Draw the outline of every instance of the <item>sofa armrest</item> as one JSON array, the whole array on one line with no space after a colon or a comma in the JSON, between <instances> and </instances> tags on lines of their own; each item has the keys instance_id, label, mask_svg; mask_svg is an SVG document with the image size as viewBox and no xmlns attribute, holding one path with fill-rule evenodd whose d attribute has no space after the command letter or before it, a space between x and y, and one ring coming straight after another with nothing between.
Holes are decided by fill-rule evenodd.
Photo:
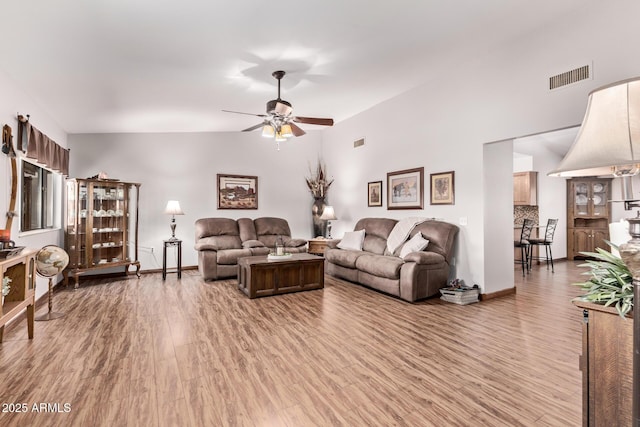
<instances>
[{"instance_id":1,"label":"sofa armrest","mask_svg":"<svg viewBox=\"0 0 640 427\"><path fill-rule=\"evenodd\" d=\"M204 251L206 250L211 251L216 251L219 249L218 246L213 243L209 241L204 241L207 239L202 239L196 243L194 247L196 251Z\"/></svg>"},{"instance_id":2,"label":"sofa armrest","mask_svg":"<svg viewBox=\"0 0 640 427\"><path fill-rule=\"evenodd\" d=\"M293 238L286 241L285 244L286 247L299 247L303 246L307 244L307 241L303 239Z\"/></svg>"},{"instance_id":3,"label":"sofa armrest","mask_svg":"<svg viewBox=\"0 0 640 427\"><path fill-rule=\"evenodd\" d=\"M423 265L436 264L442 263L445 259L443 256L434 252L424 251L410 252L404 259L405 262L412 262Z\"/></svg>"}]
</instances>

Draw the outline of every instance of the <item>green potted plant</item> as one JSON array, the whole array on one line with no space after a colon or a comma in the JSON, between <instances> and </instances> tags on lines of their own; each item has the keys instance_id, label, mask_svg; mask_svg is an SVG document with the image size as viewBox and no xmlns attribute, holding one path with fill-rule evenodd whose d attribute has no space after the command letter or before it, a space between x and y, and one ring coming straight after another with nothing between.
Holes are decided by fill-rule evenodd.
<instances>
[{"instance_id":1,"label":"green potted plant","mask_svg":"<svg viewBox=\"0 0 640 427\"><path fill-rule=\"evenodd\" d=\"M581 297L582 300L602 304L606 306L614 306L619 314L624 317L630 312L633 307L633 292L632 275L628 268L620 257L600 248L596 248L596 252L582 252L582 254L593 258L580 266L590 267L590 272L584 273L591 276L590 280L575 284L587 292ZM616 245L610 245L617 249Z\"/></svg>"}]
</instances>

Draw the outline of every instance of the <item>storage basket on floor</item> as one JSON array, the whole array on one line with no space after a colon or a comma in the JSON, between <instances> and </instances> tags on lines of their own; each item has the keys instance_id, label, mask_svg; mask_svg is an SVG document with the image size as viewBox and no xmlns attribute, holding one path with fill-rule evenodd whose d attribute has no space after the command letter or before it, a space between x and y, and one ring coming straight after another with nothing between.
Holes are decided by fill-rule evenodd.
<instances>
[{"instance_id":1,"label":"storage basket on floor","mask_svg":"<svg viewBox=\"0 0 640 427\"><path fill-rule=\"evenodd\" d=\"M477 302L479 301L479 290L477 289L444 288L440 289L441 299L445 301L461 305L465 305Z\"/></svg>"}]
</instances>

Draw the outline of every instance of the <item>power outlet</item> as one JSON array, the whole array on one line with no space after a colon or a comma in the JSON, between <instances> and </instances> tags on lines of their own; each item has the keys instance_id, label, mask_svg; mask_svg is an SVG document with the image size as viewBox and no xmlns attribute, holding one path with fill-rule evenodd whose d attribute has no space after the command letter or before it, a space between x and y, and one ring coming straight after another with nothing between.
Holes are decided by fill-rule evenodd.
<instances>
[{"instance_id":1,"label":"power outlet","mask_svg":"<svg viewBox=\"0 0 640 427\"><path fill-rule=\"evenodd\" d=\"M468 217L460 217L459 220L459 224L463 226L466 226L468 223Z\"/></svg>"}]
</instances>

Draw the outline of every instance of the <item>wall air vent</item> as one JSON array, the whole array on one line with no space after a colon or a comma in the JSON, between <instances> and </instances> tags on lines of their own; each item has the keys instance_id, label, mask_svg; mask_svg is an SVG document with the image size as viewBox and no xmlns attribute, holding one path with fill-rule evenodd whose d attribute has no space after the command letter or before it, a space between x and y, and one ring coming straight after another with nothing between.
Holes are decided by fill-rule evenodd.
<instances>
[{"instance_id":1,"label":"wall air vent","mask_svg":"<svg viewBox=\"0 0 640 427\"><path fill-rule=\"evenodd\" d=\"M584 65L584 66L553 76L549 78L549 89L552 90L572 84L584 80L591 79L591 65Z\"/></svg>"},{"instance_id":2,"label":"wall air vent","mask_svg":"<svg viewBox=\"0 0 640 427\"><path fill-rule=\"evenodd\" d=\"M365 144L365 140L364 138L360 138L360 139L354 141L353 144L354 148L356 148L364 145Z\"/></svg>"}]
</instances>

